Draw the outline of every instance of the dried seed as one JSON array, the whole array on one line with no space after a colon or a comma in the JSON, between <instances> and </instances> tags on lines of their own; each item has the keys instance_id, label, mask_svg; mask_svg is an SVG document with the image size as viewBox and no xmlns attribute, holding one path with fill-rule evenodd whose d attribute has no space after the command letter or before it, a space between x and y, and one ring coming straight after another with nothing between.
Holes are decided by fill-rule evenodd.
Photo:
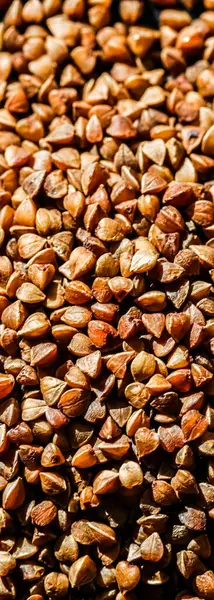
<instances>
[{"instance_id":1,"label":"dried seed","mask_svg":"<svg viewBox=\"0 0 214 600\"><path fill-rule=\"evenodd\" d=\"M88 545L95 544L109 546L114 545L116 539L114 531L108 526L102 523L84 520L76 522L72 524L72 533L76 541L84 545Z\"/></svg>"},{"instance_id":2,"label":"dried seed","mask_svg":"<svg viewBox=\"0 0 214 600\"><path fill-rule=\"evenodd\" d=\"M129 591L135 588L137 585L140 579L140 570L138 566L136 565L132 565L126 561L119 561L116 567L116 578L119 588L123 591Z\"/></svg>"},{"instance_id":3,"label":"dried seed","mask_svg":"<svg viewBox=\"0 0 214 600\"><path fill-rule=\"evenodd\" d=\"M49 525L55 518L57 514L57 509L55 505L50 501L47 500L42 502L34 507L31 513L31 517L32 523L38 526L43 527Z\"/></svg>"},{"instance_id":4,"label":"dried seed","mask_svg":"<svg viewBox=\"0 0 214 600\"><path fill-rule=\"evenodd\" d=\"M158 448L159 444L159 438L157 434L154 430L150 430L145 427L143 427L138 429L135 435L135 439L137 451L138 455L141 457L145 456L153 452Z\"/></svg>"},{"instance_id":5,"label":"dried seed","mask_svg":"<svg viewBox=\"0 0 214 600\"><path fill-rule=\"evenodd\" d=\"M155 364L155 359L153 355L142 351L134 358L131 364L131 371L134 379L139 380L137 381L142 381L152 376L155 370L156 362Z\"/></svg>"},{"instance_id":6,"label":"dried seed","mask_svg":"<svg viewBox=\"0 0 214 600\"><path fill-rule=\"evenodd\" d=\"M69 571L69 580L72 587L80 586L89 583L95 579L97 572L96 564L88 555L84 555L84 556L76 560L70 568Z\"/></svg>"},{"instance_id":7,"label":"dried seed","mask_svg":"<svg viewBox=\"0 0 214 600\"><path fill-rule=\"evenodd\" d=\"M161 539L158 533L152 533L151 535L147 537L145 541L141 544L141 548L140 548L142 559L154 562L158 562L162 557L164 552L164 547Z\"/></svg>"},{"instance_id":8,"label":"dried seed","mask_svg":"<svg viewBox=\"0 0 214 600\"><path fill-rule=\"evenodd\" d=\"M158 257L158 253L152 244L147 240L142 240L140 249L134 255L131 264L131 273L143 273L151 270L156 265Z\"/></svg>"}]
</instances>

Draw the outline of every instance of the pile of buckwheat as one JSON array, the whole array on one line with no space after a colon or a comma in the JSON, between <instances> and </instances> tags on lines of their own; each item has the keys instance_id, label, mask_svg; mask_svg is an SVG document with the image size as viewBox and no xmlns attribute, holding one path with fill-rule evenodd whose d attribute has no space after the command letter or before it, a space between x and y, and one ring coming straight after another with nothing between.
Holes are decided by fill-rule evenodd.
<instances>
[{"instance_id":1,"label":"pile of buckwheat","mask_svg":"<svg viewBox=\"0 0 214 600\"><path fill-rule=\"evenodd\" d=\"M0 25L0 483L0 600L151 600L208 600L214 600L214 129L214 0L204 0L204 7L191 0L157 0L155 8L141 0L1 0L2 18ZM153 12L161 18L154 28L151 24Z\"/></svg>"}]
</instances>

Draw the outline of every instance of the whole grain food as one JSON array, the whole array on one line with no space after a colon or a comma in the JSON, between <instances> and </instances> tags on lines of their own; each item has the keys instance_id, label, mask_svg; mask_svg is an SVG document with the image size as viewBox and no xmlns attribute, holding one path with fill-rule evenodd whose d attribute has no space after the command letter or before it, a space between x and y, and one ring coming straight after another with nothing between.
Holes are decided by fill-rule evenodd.
<instances>
[{"instance_id":1,"label":"whole grain food","mask_svg":"<svg viewBox=\"0 0 214 600\"><path fill-rule=\"evenodd\" d=\"M214 600L214 239L214 0L182 0L182 5L175 0L2 0L0 30L0 494L0 600L150 600L151 594L154 600Z\"/></svg>"}]
</instances>

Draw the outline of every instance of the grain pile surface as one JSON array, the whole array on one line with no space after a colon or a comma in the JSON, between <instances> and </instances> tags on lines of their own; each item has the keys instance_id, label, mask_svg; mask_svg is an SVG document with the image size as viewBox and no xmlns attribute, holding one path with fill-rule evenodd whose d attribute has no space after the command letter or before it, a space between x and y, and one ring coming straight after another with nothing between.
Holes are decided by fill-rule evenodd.
<instances>
[{"instance_id":1,"label":"grain pile surface","mask_svg":"<svg viewBox=\"0 0 214 600\"><path fill-rule=\"evenodd\" d=\"M214 600L214 147L214 0L204 0L204 6L192 0L157 0L156 5L143 0L2 0L0 30L0 557L0 600L151 600L206 600Z\"/></svg>"}]
</instances>

